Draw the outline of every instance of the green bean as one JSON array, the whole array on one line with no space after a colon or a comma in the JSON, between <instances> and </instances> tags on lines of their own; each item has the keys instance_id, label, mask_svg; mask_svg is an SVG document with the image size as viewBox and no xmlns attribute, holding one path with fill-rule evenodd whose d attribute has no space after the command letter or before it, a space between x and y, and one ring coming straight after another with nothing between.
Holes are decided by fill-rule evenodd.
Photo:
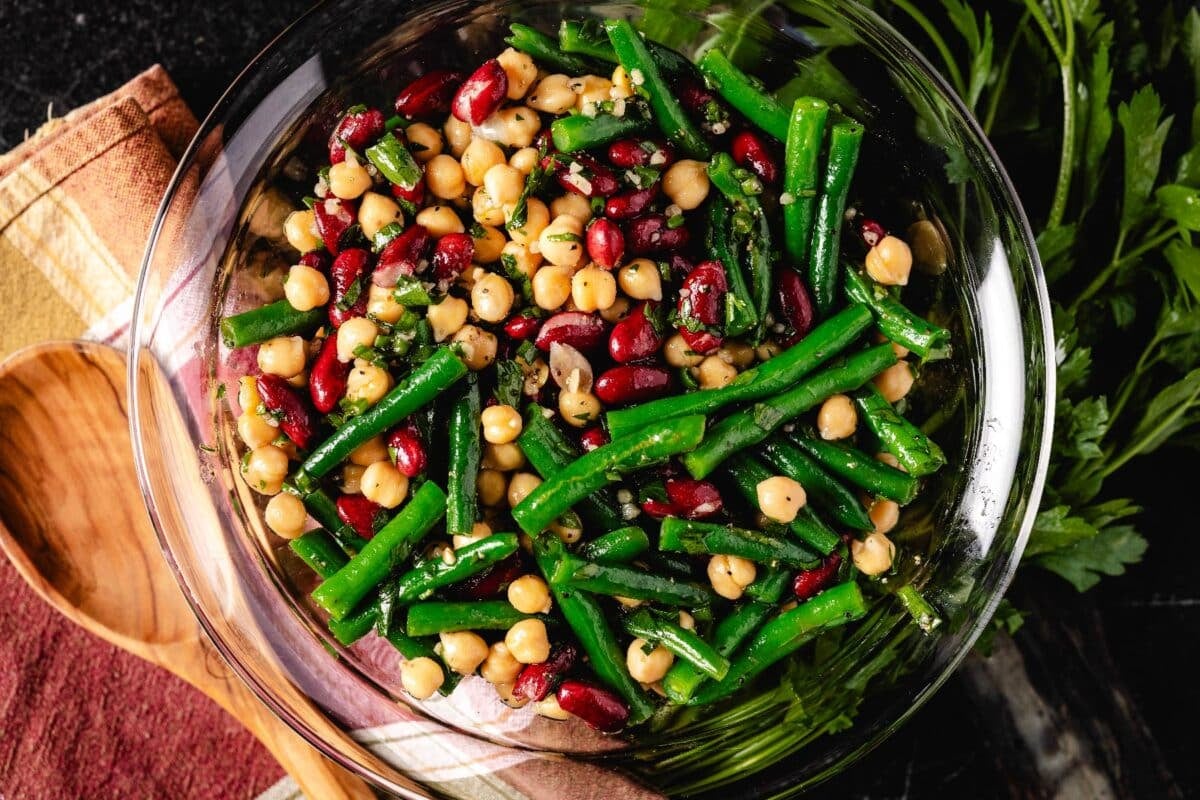
<instances>
[{"instance_id":1,"label":"green bean","mask_svg":"<svg viewBox=\"0 0 1200 800\"><path fill-rule=\"evenodd\" d=\"M793 265L800 266L808 263L810 241L812 234L819 182L821 148L829 107L824 100L811 97L799 97L793 104L786 141L783 191L791 201L786 203L781 199L784 233L785 254Z\"/></svg>"},{"instance_id":2,"label":"green bean","mask_svg":"<svg viewBox=\"0 0 1200 800\"><path fill-rule=\"evenodd\" d=\"M451 409L449 423L449 464L447 478L449 493L446 514L446 528L449 535L470 535L476 520L477 508L477 493L476 488L481 456L480 427L481 402L479 384L471 378L464 392Z\"/></svg>"},{"instance_id":3,"label":"green bean","mask_svg":"<svg viewBox=\"0 0 1200 800\"><path fill-rule=\"evenodd\" d=\"M818 317L823 317L831 313L838 291L838 275L840 240L846 201L856 165L864 131L861 125L853 122L842 122L834 125L830 132L829 156L818 204L808 269L808 279Z\"/></svg>"},{"instance_id":4,"label":"green bean","mask_svg":"<svg viewBox=\"0 0 1200 800\"><path fill-rule=\"evenodd\" d=\"M624 627L632 635L650 642L655 642L715 680L722 679L729 669L729 660L693 631L653 615L650 611L643 609L626 616L623 620Z\"/></svg>"},{"instance_id":5,"label":"green bean","mask_svg":"<svg viewBox=\"0 0 1200 800\"><path fill-rule=\"evenodd\" d=\"M315 488L315 480L322 477L349 456L352 451L368 440L397 424L410 414L427 405L440 393L466 375L467 367L450 348L440 347L428 359L405 378L371 409L347 422L331 436L315 448L303 463L294 480L299 490L307 492Z\"/></svg>"},{"instance_id":6,"label":"green bean","mask_svg":"<svg viewBox=\"0 0 1200 800\"><path fill-rule=\"evenodd\" d=\"M633 83L648 92L654 116L664 134L689 157L703 160L709 158L711 151L701 132L683 109L664 77L662 70L652 56L647 45L628 20L606 20L604 24L614 51Z\"/></svg>"},{"instance_id":7,"label":"green bean","mask_svg":"<svg viewBox=\"0 0 1200 800\"><path fill-rule=\"evenodd\" d=\"M642 527L630 526L616 530L585 543L579 550L579 554L585 559L603 564L624 564L633 560L649 549L650 545L649 539Z\"/></svg>"},{"instance_id":8,"label":"green bean","mask_svg":"<svg viewBox=\"0 0 1200 800\"><path fill-rule=\"evenodd\" d=\"M737 167L727 153L716 153L707 168L710 180L728 202L729 206L715 201L710 210L710 226L721 225L724 236L713 236L713 253L721 258L731 287L727 296L726 335L738 335L759 326L766 316L771 287L769 251L771 246L770 229L758 198L746 194L734 172Z\"/></svg>"},{"instance_id":9,"label":"green bean","mask_svg":"<svg viewBox=\"0 0 1200 800\"><path fill-rule=\"evenodd\" d=\"M903 505L915 499L919 489L919 479L905 472L882 462L848 445L824 441L814 436L794 435L792 441L826 469L874 495L884 497Z\"/></svg>"},{"instance_id":10,"label":"green bean","mask_svg":"<svg viewBox=\"0 0 1200 800\"><path fill-rule=\"evenodd\" d=\"M446 495L433 481L426 481L413 495L406 505L345 565L321 584L312 594L313 600L336 620L341 620L374 588L380 583L395 566L407 559L413 548L444 515Z\"/></svg>"},{"instance_id":11,"label":"green bean","mask_svg":"<svg viewBox=\"0 0 1200 800\"><path fill-rule=\"evenodd\" d=\"M941 625L943 621L934 608L914 586L907 584L896 591L896 597L921 630L927 633Z\"/></svg>"},{"instance_id":12,"label":"green bean","mask_svg":"<svg viewBox=\"0 0 1200 800\"><path fill-rule=\"evenodd\" d=\"M864 303L871 310L880 331L890 340L902 345L924 359L932 351L943 346L949 341L950 332L918 316L889 294L883 287L870 283L853 268L847 265L845 272L844 293L850 302Z\"/></svg>"},{"instance_id":13,"label":"green bean","mask_svg":"<svg viewBox=\"0 0 1200 800\"><path fill-rule=\"evenodd\" d=\"M376 628L380 615L379 598L377 594L366 599L356 607L341 620L330 619L328 623L329 629L339 643L346 647L351 645Z\"/></svg>"},{"instance_id":14,"label":"green bean","mask_svg":"<svg viewBox=\"0 0 1200 800\"><path fill-rule=\"evenodd\" d=\"M673 456L692 449L702 440L704 431L704 417L697 415L667 421L648 426L634 435L615 440L583 455L570 464L551 475L511 511L513 518L526 533L535 534L547 528L561 514L587 496L606 486L612 473L625 473L661 463Z\"/></svg>"},{"instance_id":15,"label":"green bean","mask_svg":"<svg viewBox=\"0 0 1200 800\"><path fill-rule=\"evenodd\" d=\"M436 601L417 603L409 607L407 612L406 629L409 636L420 636L464 630L506 630L524 619L535 618L533 614L522 613L505 600L489 601L450 602Z\"/></svg>"},{"instance_id":16,"label":"green bean","mask_svg":"<svg viewBox=\"0 0 1200 800\"><path fill-rule=\"evenodd\" d=\"M753 456L745 452L733 454L724 466L724 471L730 477L738 491L752 508L758 508L757 485L768 478L772 477L774 473ZM814 550L813 559L814 567L822 555L828 555L840 542L840 538L815 516L814 512L806 506L787 527L794 536Z\"/></svg>"},{"instance_id":17,"label":"green bean","mask_svg":"<svg viewBox=\"0 0 1200 800\"><path fill-rule=\"evenodd\" d=\"M560 152L569 153L606 145L620 138L642 134L650 131L651 123L649 119L634 112L631 103L622 117L607 113L599 113L592 118L582 114L559 117L550 124L551 135L555 146Z\"/></svg>"},{"instance_id":18,"label":"green bean","mask_svg":"<svg viewBox=\"0 0 1200 800\"><path fill-rule=\"evenodd\" d=\"M290 549L322 579L328 578L346 564L350 559L324 530L313 530L289 542Z\"/></svg>"},{"instance_id":19,"label":"green bean","mask_svg":"<svg viewBox=\"0 0 1200 800\"><path fill-rule=\"evenodd\" d=\"M768 667L791 654L820 633L862 617L868 609L857 583L848 581L825 591L793 609L783 613L768 621L735 657L728 672L723 679L704 688L692 697L688 704L705 705L714 702L741 688Z\"/></svg>"},{"instance_id":20,"label":"green bean","mask_svg":"<svg viewBox=\"0 0 1200 800\"><path fill-rule=\"evenodd\" d=\"M882 344L849 356L807 378L790 390L760 402L752 407L728 416L709 431L700 445L681 458L692 477L699 479L708 475L733 453L758 444L786 422L809 410L832 395L852 391L895 362L896 358L890 344Z\"/></svg>"},{"instance_id":21,"label":"green bean","mask_svg":"<svg viewBox=\"0 0 1200 800\"><path fill-rule=\"evenodd\" d=\"M553 70L570 75L582 75L595 73L596 67L591 60L562 51L554 39L541 31L520 23L514 23L509 26L511 33L504 41L515 49L525 53Z\"/></svg>"},{"instance_id":22,"label":"green bean","mask_svg":"<svg viewBox=\"0 0 1200 800\"><path fill-rule=\"evenodd\" d=\"M787 141L789 115L787 110L772 96L761 89L756 80L751 78L734 65L725 54L716 48L712 48L700 59L698 66L709 84L715 87L725 100L754 124L781 142Z\"/></svg>"},{"instance_id":23,"label":"green bean","mask_svg":"<svg viewBox=\"0 0 1200 800\"><path fill-rule=\"evenodd\" d=\"M792 581L792 574L789 570L777 567L767 566L761 572L754 582L745 588L744 592L746 597L755 601L766 604L774 604L778 602L784 591Z\"/></svg>"},{"instance_id":24,"label":"green bean","mask_svg":"<svg viewBox=\"0 0 1200 800\"><path fill-rule=\"evenodd\" d=\"M432 659L441 665L444 678L443 682L437 691L444 696L449 696L460 681L462 676L450 669L429 642L411 637L393 627L385 636L388 642L407 660L412 660L423 657Z\"/></svg>"},{"instance_id":25,"label":"green bean","mask_svg":"<svg viewBox=\"0 0 1200 800\"><path fill-rule=\"evenodd\" d=\"M816 327L801 341L764 363L744 372L730 385L722 388L697 391L656 400L626 409L609 411L605 416L613 439L624 437L651 423L696 413L711 414L728 405L762 399L790 389L803 377L844 350L857 339L871 324L871 313L862 305L854 304Z\"/></svg>"},{"instance_id":26,"label":"green bean","mask_svg":"<svg viewBox=\"0 0 1200 800\"><path fill-rule=\"evenodd\" d=\"M237 348L264 342L275 337L305 333L314 330L327 320L325 308L320 307L307 311L297 311L286 299L223 318L220 323L220 330L223 342L230 348Z\"/></svg>"},{"instance_id":27,"label":"green bean","mask_svg":"<svg viewBox=\"0 0 1200 800\"><path fill-rule=\"evenodd\" d=\"M349 525L342 521L337 512L335 501L320 488L301 496L310 515L327 530L346 554L352 556L363 548L368 540L362 537Z\"/></svg>"},{"instance_id":28,"label":"green bean","mask_svg":"<svg viewBox=\"0 0 1200 800\"><path fill-rule=\"evenodd\" d=\"M866 425L887 450L895 456L902 467L912 476L923 477L937 471L946 463L946 458L940 447L905 418L896 412L890 403L870 384L855 393L854 400Z\"/></svg>"},{"instance_id":29,"label":"green bean","mask_svg":"<svg viewBox=\"0 0 1200 800\"><path fill-rule=\"evenodd\" d=\"M429 597L437 589L458 583L511 555L519 547L517 535L512 533L496 533L476 541L453 552L455 558L451 564L440 558L432 558L401 575L397 581L397 602L402 605Z\"/></svg>"},{"instance_id":30,"label":"green bean","mask_svg":"<svg viewBox=\"0 0 1200 800\"><path fill-rule=\"evenodd\" d=\"M578 589L598 594L648 600L674 606L695 607L709 604L712 598L707 590L693 584L678 582L674 579L634 568L590 562L566 553L559 559L555 570L550 578L550 582L561 587Z\"/></svg>"},{"instance_id":31,"label":"green bean","mask_svg":"<svg viewBox=\"0 0 1200 800\"><path fill-rule=\"evenodd\" d=\"M732 555L762 564L780 562L799 567L813 566L813 555L809 549L788 539L781 539L764 532L667 516L662 522L659 539L659 548L664 551L679 552L695 555Z\"/></svg>"},{"instance_id":32,"label":"green bean","mask_svg":"<svg viewBox=\"0 0 1200 800\"><path fill-rule=\"evenodd\" d=\"M577 21L573 20L562 20L559 31L559 46L564 52L586 55L613 64L618 63L617 55L602 24L594 20ZM664 74L673 78L688 74L696 74L695 66L685 57L676 51L657 42L647 40L645 43L651 56Z\"/></svg>"},{"instance_id":33,"label":"green bean","mask_svg":"<svg viewBox=\"0 0 1200 800\"><path fill-rule=\"evenodd\" d=\"M403 143L390 132L386 132L376 144L366 149L365 154L367 158L387 180L406 190L412 190L420 181L423 175L423 170Z\"/></svg>"},{"instance_id":34,"label":"green bean","mask_svg":"<svg viewBox=\"0 0 1200 800\"><path fill-rule=\"evenodd\" d=\"M764 456L780 473L797 481L803 486L809 500L828 512L836 523L858 530L872 530L874 526L866 509L855 493L826 472L821 466L806 453L786 440L776 438L764 444L762 450Z\"/></svg>"}]
</instances>

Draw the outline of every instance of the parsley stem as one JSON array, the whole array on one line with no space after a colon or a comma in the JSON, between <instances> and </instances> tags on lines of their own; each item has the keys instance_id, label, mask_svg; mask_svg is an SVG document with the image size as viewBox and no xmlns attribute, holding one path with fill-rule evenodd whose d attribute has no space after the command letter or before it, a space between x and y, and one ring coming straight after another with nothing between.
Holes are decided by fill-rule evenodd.
<instances>
[{"instance_id":1,"label":"parsley stem","mask_svg":"<svg viewBox=\"0 0 1200 800\"><path fill-rule=\"evenodd\" d=\"M1157 439L1163 431L1174 425L1178 418L1189 411L1200 396L1200 386L1198 386L1184 402L1177 403L1171 411L1163 416L1144 436L1126 446L1115 459L1110 460L1100 472L1101 479L1107 477L1133 458L1140 455L1147 442Z\"/></svg>"},{"instance_id":2,"label":"parsley stem","mask_svg":"<svg viewBox=\"0 0 1200 800\"><path fill-rule=\"evenodd\" d=\"M989 98L988 106L983 125L985 134L990 136L999 108L1001 99L1004 95L1003 88L1007 83L1009 73L1018 45L1025 35L1030 16L1030 12L1026 11L1019 20L1010 38L995 84L996 89Z\"/></svg>"},{"instance_id":3,"label":"parsley stem","mask_svg":"<svg viewBox=\"0 0 1200 800\"><path fill-rule=\"evenodd\" d=\"M1075 128L1076 108L1074 86L1074 24L1066 0L1060 0L1057 9L1066 42L1060 42L1049 19L1036 0L1025 0L1025 5L1036 21L1059 64L1062 81L1063 105L1063 125L1059 172L1056 182L1052 205L1045 228L1053 228L1060 225L1065 214L1074 164Z\"/></svg>"},{"instance_id":4,"label":"parsley stem","mask_svg":"<svg viewBox=\"0 0 1200 800\"><path fill-rule=\"evenodd\" d=\"M1111 278L1116 271L1123 265L1135 260L1148 252L1156 250L1164 243L1179 234L1178 226L1172 226L1158 234L1155 228L1151 228L1150 238L1129 252L1122 254L1125 235L1124 231L1119 235L1112 259L1093 279L1075 299L1068 310L1072 313L1076 312L1082 303L1094 296Z\"/></svg>"},{"instance_id":5,"label":"parsley stem","mask_svg":"<svg viewBox=\"0 0 1200 800\"><path fill-rule=\"evenodd\" d=\"M960 97L966 99L968 94L962 75L955 60L946 43L930 20L925 15L906 0L893 0L893 3L912 18L922 29L938 51L956 91ZM1029 3L1035 0L1025 0Z\"/></svg>"}]
</instances>

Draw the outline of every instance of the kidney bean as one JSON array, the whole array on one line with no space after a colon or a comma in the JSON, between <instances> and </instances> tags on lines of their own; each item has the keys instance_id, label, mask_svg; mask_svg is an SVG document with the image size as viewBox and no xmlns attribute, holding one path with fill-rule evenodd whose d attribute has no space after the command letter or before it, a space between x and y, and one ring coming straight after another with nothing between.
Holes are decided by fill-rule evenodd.
<instances>
[{"instance_id":1,"label":"kidney bean","mask_svg":"<svg viewBox=\"0 0 1200 800\"><path fill-rule=\"evenodd\" d=\"M574 645L567 643L558 643L552 646L551 653L545 662L524 666L514 683L512 692L515 697L538 701L542 700L554 690L578 659L578 652Z\"/></svg>"},{"instance_id":2,"label":"kidney bean","mask_svg":"<svg viewBox=\"0 0 1200 800\"><path fill-rule=\"evenodd\" d=\"M610 143L607 153L609 161L619 168L626 169L641 166L652 166L666 168L675 161L676 155L673 147L661 140L641 140L633 138L626 138ZM661 156L655 157L659 152Z\"/></svg>"},{"instance_id":3,"label":"kidney bean","mask_svg":"<svg viewBox=\"0 0 1200 800\"><path fill-rule=\"evenodd\" d=\"M556 180L564 190L591 198L597 196L608 197L616 193L620 187L618 180L611 171L589 156L579 154L567 157L561 156L555 159L557 166L554 173ZM574 169L572 164L578 164L581 169Z\"/></svg>"},{"instance_id":4,"label":"kidney bean","mask_svg":"<svg viewBox=\"0 0 1200 800\"><path fill-rule=\"evenodd\" d=\"M425 470L428 462L428 458L422 437L413 424L409 423L404 423L390 432L386 439L386 444L398 470L408 478L415 478Z\"/></svg>"},{"instance_id":5,"label":"kidney bean","mask_svg":"<svg viewBox=\"0 0 1200 800\"><path fill-rule=\"evenodd\" d=\"M731 153L734 160L737 164L749 170L760 178L765 184L774 184L778 178L779 172L777 160L761 137L755 132L748 130L743 130L736 135L731 144Z\"/></svg>"},{"instance_id":6,"label":"kidney bean","mask_svg":"<svg viewBox=\"0 0 1200 800\"><path fill-rule=\"evenodd\" d=\"M687 227L682 225L673 229L668 227L667 219L663 214L651 213L632 220L626 224L626 240L631 253L639 255L672 250L686 246L690 239L690 233Z\"/></svg>"},{"instance_id":7,"label":"kidney bean","mask_svg":"<svg viewBox=\"0 0 1200 800\"><path fill-rule=\"evenodd\" d=\"M471 600L490 599L502 594L512 582L526 572L521 553L518 552L461 582L455 586L452 592L456 597Z\"/></svg>"},{"instance_id":8,"label":"kidney bean","mask_svg":"<svg viewBox=\"0 0 1200 800\"><path fill-rule=\"evenodd\" d=\"M656 181L648 187L610 197L605 203L605 216L618 220L630 219L639 215L649 208L658 195L660 182Z\"/></svg>"},{"instance_id":9,"label":"kidney bean","mask_svg":"<svg viewBox=\"0 0 1200 800\"><path fill-rule=\"evenodd\" d=\"M452 114L461 121L474 125L479 125L500 106L506 96L508 89L507 75L498 61L494 58L486 61L464 81L454 94L451 105Z\"/></svg>"},{"instance_id":10,"label":"kidney bean","mask_svg":"<svg viewBox=\"0 0 1200 800\"><path fill-rule=\"evenodd\" d=\"M432 260L435 278L443 291L451 285L470 265L474 255L474 240L467 233L451 233L440 238L435 245Z\"/></svg>"},{"instance_id":11,"label":"kidney bean","mask_svg":"<svg viewBox=\"0 0 1200 800\"><path fill-rule=\"evenodd\" d=\"M728 289L724 268L719 261L705 261L696 266L685 279L679 293L678 312L680 319L678 331L694 352L707 354L718 348L724 339L722 335L712 332L711 328L721 325L724 314L725 296ZM704 326L694 330L690 329L689 324L693 327Z\"/></svg>"},{"instance_id":12,"label":"kidney bean","mask_svg":"<svg viewBox=\"0 0 1200 800\"><path fill-rule=\"evenodd\" d=\"M330 164L341 163L345 158L346 145L360 152L385 132L385 120L381 111L371 108L346 114L341 118L331 134L328 143Z\"/></svg>"},{"instance_id":13,"label":"kidney bean","mask_svg":"<svg viewBox=\"0 0 1200 800\"><path fill-rule=\"evenodd\" d=\"M620 731L628 720L629 712L623 701L610 691L594 685L575 680L565 680L559 687L557 693L558 703L562 709L581 719L592 728L607 733L614 733Z\"/></svg>"},{"instance_id":14,"label":"kidney bean","mask_svg":"<svg viewBox=\"0 0 1200 800\"><path fill-rule=\"evenodd\" d=\"M717 487L711 482L689 478L670 478L665 481L665 489L668 497L675 510L675 515L695 520L706 519L719 513L723 508L723 501Z\"/></svg>"},{"instance_id":15,"label":"kidney bean","mask_svg":"<svg viewBox=\"0 0 1200 800\"><path fill-rule=\"evenodd\" d=\"M356 203L333 197L318 201L313 207L317 231L322 238L326 250L335 257L340 251L343 237L356 220L357 216Z\"/></svg>"},{"instance_id":16,"label":"kidney bean","mask_svg":"<svg viewBox=\"0 0 1200 800\"><path fill-rule=\"evenodd\" d=\"M338 517L346 524L350 526L361 536L368 539L372 538L375 533L375 521L382 507L360 494L343 494L337 498L335 505Z\"/></svg>"},{"instance_id":17,"label":"kidney bean","mask_svg":"<svg viewBox=\"0 0 1200 800\"><path fill-rule=\"evenodd\" d=\"M593 390L599 399L607 405L625 405L644 402L660 397L672 388L673 372L661 367L638 365L620 365L612 368L601 374L594 384Z\"/></svg>"},{"instance_id":18,"label":"kidney bean","mask_svg":"<svg viewBox=\"0 0 1200 800\"><path fill-rule=\"evenodd\" d=\"M607 218L598 218L589 225L586 232L586 246L589 257L598 265L606 269L613 269L621 263L625 248L624 235L617 224Z\"/></svg>"},{"instance_id":19,"label":"kidney bean","mask_svg":"<svg viewBox=\"0 0 1200 800\"><path fill-rule=\"evenodd\" d=\"M677 510L674 504L668 500L664 500L655 498L647 498L641 505L642 511L655 519L663 519L677 514Z\"/></svg>"},{"instance_id":20,"label":"kidney bean","mask_svg":"<svg viewBox=\"0 0 1200 800\"><path fill-rule=\"evenodd\" d=\"M312 250L302 255L297 263L306 266L328 273L331 263L331 259L329 254L322 250Z\"/></svg>"},{"instance_id":21,"label":"kidney bean","mask_svg":"<svg viewBox=\"0 0 1200 800\"><path fill-rule=\"evenodd\" d=\"M333 262L330 271L333 284L333 296L329 308L329 317L332 325L337 328L347 319L365 314L367 306L368 288L365 284L370 258L369 252L360 248L352 248L341 252ZM338 306L345 305L345 299L356 283L358 284L358 296L352 305L344 309Z\"/></svg>"},{"instance_id":22,"label":"kidney bean","mask_svg":"<svg viewBox=\"0 0 1200 800\"><path fill-rule=\"evenodd\" d=\"M593 426L583 431L580 436L580 443L581 447L585 452L589 452L610 442L610 438L607 432L601 426Z\"/></svg>"},{"instance_id":23,"label":"kidney bean","mask_svg":"<svg viewBox=\"0 0 1200 800\"><path fill-rule=\"evenodd\" d=\"M387 244L380 253L372 278L373 284L386 288L394 287L401 276L412 276L424 271L425 265L425 254L432 239L427 230L421 225L413 224Z\"/></svg>"},{"instance_id":24,"label":"kidney bean","mask_svg":"<svg viewBox=\"0 0 1200 800\"><path fill-rule=\"evenodd\" d=\"M451 100L464 79L461 73L448 70L434 70L416 79L399 92L396 97L394 107L396 113L410 119L448 111Z\"/></svg>"},{"instance_id":25,"label":"kidney bean","mask_svg":"<svg viewBox=\"0 0 1200 800\"><path fill-rule=\"evenodd\" d=\"M284 378L276 375L262 374L256 378L256 387L263 405L274 416L278 419L280 430L301 449L307 448L312 441L318 426L318 420L315 414L296 390L288 384Z\"/></svg>"},{"instance_id":26,"label":"kidney bean","mask_svg":"<svg viewBox=\"0 0 1200 800\"><path fill-rule=\"evenodd\" d=\"M807 600L819 593L837 574L841 561L841 556L835 552L824 558L822 564L814 569L800 571L794 579L793 590L797 600Z\"/></svg>"},{"instance_id":27,"label":"kidney bean","mask_svg":"<svg viewBox=\"0 0 1200 800\"><path fill-rule=\"evenodd\" d=\"M888 234L882 225L876 221L872 219L864 217L859 223L859 232L863 241L868 248L872 248Z\"/></svg>"},{"instance_id":28,"label":"kidney bean","mask_svg":"<svg viewBox=\"0 0 1200 800\"><path fill-rule=\"evenodd\" d=\"M669 265L672 277L678 280L684 280L693 269L695 265L687 258L676 253L672 253L668 260Z\"/></svg>"},{"instance_id":29,"label":"kidney bean","mask_svg":"<svg viewBox=\"0 0 1200 800\"><path fill-rule=\"evenodd\" d=\"M677 89L681 104L697 118L703 131L713 137L721 137L730 130L730 113L713 92L702 83L691 79L681 81Z\"/></svg>"},{"instance_id":30,"label":"kidney bean","mask_svg":"<svg viewBox=\"0 0 1200 800\"><path fill-rule=\"evenodd\" d=\"M548 352L552 344L556 342L568 344L578 350L583 351L594 349L604 340L606 326L603 320L591 314L577 311L564 311L553 315L543 323L534 343L540 349Z\"/></svg>"},{"instance_id":31,"label":"kidney bean","mask_svg":"<svg viewBox=\"0 0 1200 800\"><path fill-rule=\"evenodd\" d=\"M424 204L426 192L426 181L423 173L421 177L418 181L411 189L407 189L397 184L390 184L392 195L398 199L412 204L418 208Z\"/></svg>"},{"instance_id":32,"label":"kidney bean","mask_svg":"<svg viewBox=\"0 0 1200 800\"><path fill-rule=\"evenodd\" d=\"M815 313L810 295L801 276L794 270L788 267L780 267L776 272L775 282L779 309L782 317L782 321L790 329L788 334L780 340L782 345L790 346L801 340L812 329L815 319Z\"/></svg>"},{"instance_id":33,"label":"kidney bean","mask_svg":"<svg viewBox=\"0 0 1200 800\"><path fill-rule=\"evenodd\" d=\"M352 363L342 363L337 357L337 338L335 333L327 336L310 370L309 385L310 395L314 406L321 414L328 414L334 410L345 393L348 376L352 368Z\"/></svg>"},{"instance_id":34,"label":"kidney bean","mask_svg":"<svg viewBox=\"0 0 1200 800\"><path fill-rule=\"evenodd\" d=\"M621 364L648 357L656 353L663 341L662 333L657 327L654 315L658 305L653 301L645 301L633 309L629 314L615 325L609 338L609 353L614 360Z\"/></svg>"}]
</instances>

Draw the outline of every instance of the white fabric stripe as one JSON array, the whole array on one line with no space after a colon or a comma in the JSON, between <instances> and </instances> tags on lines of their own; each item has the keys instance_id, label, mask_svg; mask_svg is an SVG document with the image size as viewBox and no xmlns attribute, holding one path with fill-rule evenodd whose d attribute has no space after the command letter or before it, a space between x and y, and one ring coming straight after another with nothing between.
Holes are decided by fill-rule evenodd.
<instances>
[{"instance_id":1,"label":"white fabric stripe","mask_svg":"<svg viewBox=\"0 0 1200 800\"><path fill-rule=\"evenodd\" d=\"M305 796L296 783L290 776L286 776L281 779L255 798L255 800L305 800ZM310 800L320 800L317 797Z\"/></svg>"}]
</instances>

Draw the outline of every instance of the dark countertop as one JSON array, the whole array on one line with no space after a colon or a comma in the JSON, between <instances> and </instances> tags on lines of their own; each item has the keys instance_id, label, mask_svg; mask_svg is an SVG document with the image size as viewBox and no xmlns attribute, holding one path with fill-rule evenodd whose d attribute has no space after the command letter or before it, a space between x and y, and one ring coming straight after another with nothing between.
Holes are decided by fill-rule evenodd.
<instances>
[{"instance_id":1,"label":"dark countertop","mask_svg":"<svg viewBox=\"0 0 1200 800\"><path fill-rule=\"evenodd\" d=\"M1167 451L1152 459L1135 462L1114 479L1148 509L1138 523L1152 543L1143 563L1080 597L1052 575L1022 573L1012 596L1019 607L1037 609L1037 614L990 670L973 664L966 675L955 678L895 736L848 774L827 785L820 796L879 798L970 797L974 798L1047 797L1068 777L1056 770L1066 752L1039 764L1024 763L1005 714L1052 713L1051 724L1079 729L1085 760L1103 766L1124 797L1200 796L1199 738L1192 723L1200 714L1200 681L1196 681L1194 655L1200 630L1200 588L1193 551L1196 527L1178 503L1193 487L1194 461ZM278 32L310 4L305 0L194 3L180 1L54 2L0 3L0 151L9 149L46 119L48 107L58 115L111 90L156 61L164 65L197 115L202 117L242 66ZM998 670L1006 673L999 686L987 682ZM1024 701L1041 697L1047 706L1040 709ZM1032 695L1011 690L1017 683Z\"/></svg>"}]
</instances>

